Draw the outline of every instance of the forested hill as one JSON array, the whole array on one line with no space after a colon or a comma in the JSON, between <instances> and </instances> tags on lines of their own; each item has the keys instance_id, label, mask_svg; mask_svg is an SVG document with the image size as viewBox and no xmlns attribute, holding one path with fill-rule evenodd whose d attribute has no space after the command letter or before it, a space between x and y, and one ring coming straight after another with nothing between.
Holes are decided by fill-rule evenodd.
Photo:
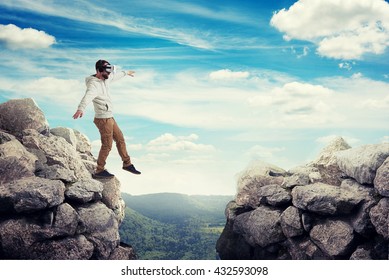
<instances>
[{"instance_id":1,"label":"forested hill","mask_svg":"<svg viewBox=\"0 0 389 280\"><path fill-rule=\"evenodd\" d=\"M134 196L122 192L122 197L128 207L147 217L163 222L172 223L176 222L181 223L188 219L199 218L204 222L211 223L216 221L225 223L224 211L227 203L234 198L231 196L217 196L195 195L189 195L174 193L162 193Z\"/></svg>"},{"instance_id":2,"label":"forested hill","mask_svg":"<svg viewBox=\"0 0 389 280\"><path fill-rule=\"evenodd\" d=\"M225 224L225 218L224 214L225 206L232 198L231 196L191 196L180 194L168 193L164 193L136 196L122 193L122 196L126 203L126 209L125 218L120 228L120 235L123 242L130 244L136 249L139 259L151 260L162 259L215 259L216 256L215 249L216 242Z\"/></svg>"}]
</instances>

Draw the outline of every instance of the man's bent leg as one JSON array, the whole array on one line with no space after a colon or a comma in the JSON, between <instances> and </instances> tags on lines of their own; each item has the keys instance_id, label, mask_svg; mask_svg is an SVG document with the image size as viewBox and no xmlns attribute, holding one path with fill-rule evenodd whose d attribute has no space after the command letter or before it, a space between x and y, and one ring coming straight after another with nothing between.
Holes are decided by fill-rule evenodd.
<instances>
[{"instance_id":1,"label":"man's bent leg","mask_svg":"<svg viewBox=\"0 0 389 280\"><path fill-rule=\"evenodd\" d=\"M123 162L123 167L126 167L132 165L130 157L127 152L125 140L122 132L118 126L115 120L113 118L113 139L115 140L117 149L119 154L120 155Z\"/></svg>"},{"instance_id":2,"label":"man's bent leg","mask_svg":"<svg viewBox=\"0 0 389 280\"><path fill-rule=\"evenodd\" d=\"M98 155L96 173L102 172L105 168L106 160L111 150L113 141L113 133L114 121L112 118L108 119L101 119L95 118L94 121L95 124L99 130L101 138L101 147Z\"/></svg>"}]
</instances>

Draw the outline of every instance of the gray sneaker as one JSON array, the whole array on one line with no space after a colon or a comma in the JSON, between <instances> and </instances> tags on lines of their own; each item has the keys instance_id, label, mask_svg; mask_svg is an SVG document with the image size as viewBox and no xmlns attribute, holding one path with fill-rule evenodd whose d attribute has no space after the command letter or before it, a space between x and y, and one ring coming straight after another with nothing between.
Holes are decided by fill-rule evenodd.
<instances>
[{"instance_id":1,"label":"gray sneaker","mask_svg":"<svg viewBox=\"0 0 389 280\"><path fill-rule=\"evenodd\" d=\"M133 164L130 165L126 167L123 167L123 170L125 170L137 175L141 174L141 172L137 170L136 169Z\"/></svg>"},{"instance_id":2,"label":"gray sneaker","mask_svg":"<svg viewBox=\"0 0 389 280\"><path fill-rule=\"evenodd\" d=\"M104 170L98 173L93 174L92 177L92 178L97 179L104 179L113 178L114 176L114 175L110 173L106 170Z\"/></svg>"}]
</instances>

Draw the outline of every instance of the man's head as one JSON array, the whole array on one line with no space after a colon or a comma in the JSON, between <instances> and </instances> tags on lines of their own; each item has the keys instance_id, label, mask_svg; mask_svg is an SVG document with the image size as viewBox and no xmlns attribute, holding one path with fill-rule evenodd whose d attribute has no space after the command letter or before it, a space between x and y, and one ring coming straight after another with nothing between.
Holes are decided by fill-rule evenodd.
<instances>
[{"instance_id":1,"label":"man's head","mask_svg":"<svg viewBox=\"0 0 389 280\"><path fill-rule=\"evenodd\" d=\"M104 60L98 60L95 65L96 71L96 76L101 79L108 79L110 73L113 72L114 66L109 63L108 61Z\"/></svg>"}]
</instances>

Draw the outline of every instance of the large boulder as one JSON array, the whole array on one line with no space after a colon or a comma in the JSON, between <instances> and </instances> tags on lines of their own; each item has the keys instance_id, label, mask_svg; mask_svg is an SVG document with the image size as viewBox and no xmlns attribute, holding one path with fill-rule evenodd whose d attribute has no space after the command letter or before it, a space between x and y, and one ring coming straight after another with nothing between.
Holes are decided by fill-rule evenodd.
<instances>
[{"instance_id":1,"label":"large boulder","mask_svg":"<svg viewBox=\"0 0 389 280\"><path fill-rule=\"evenodd\" d=\"M366 145L342 151L336 153L336 155L339 167L346 175L353 178L362 184L373 184L377 170L383 163L389 155L389 143L384 143L382 144Z\"/></svg>"},{"instance_id":2,"label":"large boulder","mask_svg":"<svg viewBox=\"0 0 389 280\"><path fill-rule=\"evenodd\" d=\"M311 164L311 166L316 167L320 175L320 182L322 182L331 185L337 185L341 183L343 174L342 170L338 167L338 161L336 155L337 152L347 150L351 148L347 142L341 137L337 137L331 141L328 146L327 146L322 150L317 158Z\"/></svg>"},{"instance_id":3,"label":"large boulder","mask_svg":"<svg viewBox=\"0 0 389 280\"><path fill-rule=\"evenodd\" d=\"M64 200L65 185L60 181L52 181L47 179L36 177L32 177L30 178L26 178L0 185L0 213L3 212L15 211L19 213L24 212L31 212L46 209L61 204Z\"/></svg>"},{"instance_id":4,"label":"large boulder","mask_svg":"<svg viewBox=\"0 0 389 280\"><path fill-rule=\"evenodd\" d=\"M362 193L360 193L356 190L346 189L321 183L315 183L315 184L304 186L296 186L292 191L293 205L302 210L308 210L315 213L322 214L333 215L350 213L364 198Z\"/></svg>"},{"instance_id":5,"label":"large boulder","mask_svg":"<svg viewBox=\"0 0 389 280\"><path fill-rule=\"evenodd\" d=\"M41 166L40 170L38 174L42 177L54 180L61 180L67 182L76 182L77 180L88 179L92 176L85 166L80 156L71 144L68 143L64 138L53 135L45 136L37 133L30 129L23 137L22 141L24 146L32 152L36 154L40 160Z\"/></svg>"},{"instance_id":6,"label":"large boulder","mask_svg":"<svg viewBox=\"0 0 389 280\"><path fill-rule=\"evenodd\" d=\"M353 231L353 229L350 225L343 221L339 220L326 219L325 221L319 223L313 227L310 233L311 240L321 248L327 255L336 257L340 256L345 255L351 251L353 243L355 237Z\"/></svg>"},{"instance_id":7,"label":"large boulder","mask_svg":"<svg viewBox=\"0 0 389 280\"><path fill-rule=\"evenodd\" d=\"M1 104L0 105L0 129L5 130L14 135L18 137L22 135L23 130L28 129L35 129L38 133L47 134L49 133L49 125L47 120L42 110L38 106L32 98L26 98L24 99L13 99Z\"/></svg>"},{"instance_id":8,"label":"large boulder","mask_svg":"<svg viewBox=\"0 0 389 280\"><path fill-rule=\"evenodd\" d=\"M276 243L286 239L285 235L283 233L281 225L281 211L272 209L265 206L261 206L254 210L254 211L243 214L236 217L233 230L236 233L242 234L243 236L249 244L258 245L262 247L265 247L274 243Z\"/></svg>"},{"instance_id":9,"label":"large boulder","mask_svg":"<svg viewBox=\"0 0 389 280\"><path fill-rule=\"evenodd\" d=\"M379 194L383 196L389 197L389 156L384 162L377 170L376 176L374 180L374 185Z\"/></svg>"},{"instance_id":10,"label":"large boulder","mask_svg":"<svg viewBox=\"0 0 389 280\"><path fill-rule=\"evenodd\" d=\"M276 166L263 162L254 162L254 163L244 171L239 174L238 183L238 191L236 197L236 203L239 205L249 205L252 207L257 207L260 203L262 195L258 193L261 187L272 185L280 185L283 183L284 179L283 175L286 174L286 171Z\"/></svg>"}]
</instances>

